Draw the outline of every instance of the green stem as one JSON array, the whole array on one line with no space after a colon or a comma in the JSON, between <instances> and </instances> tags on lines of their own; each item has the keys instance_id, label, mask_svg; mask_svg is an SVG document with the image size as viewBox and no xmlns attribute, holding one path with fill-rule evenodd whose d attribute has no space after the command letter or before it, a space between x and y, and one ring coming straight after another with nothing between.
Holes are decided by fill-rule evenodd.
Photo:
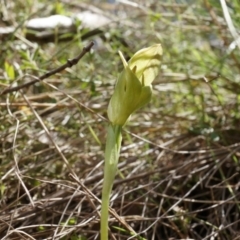
<instances>
[{"instance_id":1,"label":"green stem","mask_svg":"<svg viewBox=\"0 0 240 240\"><path fill-rule=\"evenodd\" d=\"M115 176L117 171L117 167L121 145L122 138L121 131L122 127L120 126L114 126L110 124L108 127L107 134L107 138L105 152L104 178L103 183L102 198L101 219L101 240L108 240L108 212L110 196Z\"/></svg>"}]
</instances>

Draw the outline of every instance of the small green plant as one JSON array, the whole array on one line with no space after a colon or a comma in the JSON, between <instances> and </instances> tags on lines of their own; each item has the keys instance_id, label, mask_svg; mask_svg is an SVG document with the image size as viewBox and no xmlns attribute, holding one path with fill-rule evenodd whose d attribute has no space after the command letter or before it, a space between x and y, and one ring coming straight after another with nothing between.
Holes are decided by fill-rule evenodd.
<instances>
[{"instance_id":1,"label":"small green plant","mask_svg":"<svg viewBox=\"0 0 240 240\"><path fill-rule=\"evenodd\" d=\"M105 154L104 179L102 193L101 225L101 240L108 240L108 213L109 201L114 179L116 174L122 140L122 136L121 132L123 127L130 117L132 113L146 104L150 101L152 94L152 83L158 74L159 72L160 63L162 52L161 44L156 44L150 47L142 49L133 55L129 62L127 63L121 52L119 52L124 68L119 77L113 94L110 100L108 108L108 115L110 122L107 131L107 136Z\"/></svg>"}]
</instances>

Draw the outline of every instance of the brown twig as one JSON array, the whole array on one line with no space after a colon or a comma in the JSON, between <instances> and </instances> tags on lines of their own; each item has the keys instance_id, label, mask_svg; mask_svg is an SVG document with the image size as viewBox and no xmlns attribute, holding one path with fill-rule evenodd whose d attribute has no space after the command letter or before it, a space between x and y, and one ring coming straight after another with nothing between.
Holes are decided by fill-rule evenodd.
<instances>
[{"instance_id":1,"label":"brown twig","mask_svg":"<svg viewBox=\"0 0 240 240\"><path fill-rule=\"evenodd\" d=\"M76 57L72 59L68 59L66 63L61 66L46 73L39 77L35 77L35 79L31 81L15 87L9 87L3 90L0 94L0 95L4 95L8 93L11 93L30 86L51 76L57 73L62 71L68 67L71 67L77 64L82 57L88 52L90 51L94 44L93 42L90 42L87 46L83 48L82 52Z\"/></svg>"},{"instance_id":2,"label":"brown twig","mask_svg":"<svg viewBox=\"0 0 240 240\"><path fill-rule=\"evenodd\" d=\"M115 218L116 219L132 234L137 236L138 235L129 224L128 225L124 218L125 217L120 217L115 211L115 210L110 207L109 206L109 211ZM96 197L84 184L84 183L79 180L76 176L71 173L68 175L76 182L77 182L86 193L99 203L101 204L101 200Z\"/></svg>"}]
</instances>

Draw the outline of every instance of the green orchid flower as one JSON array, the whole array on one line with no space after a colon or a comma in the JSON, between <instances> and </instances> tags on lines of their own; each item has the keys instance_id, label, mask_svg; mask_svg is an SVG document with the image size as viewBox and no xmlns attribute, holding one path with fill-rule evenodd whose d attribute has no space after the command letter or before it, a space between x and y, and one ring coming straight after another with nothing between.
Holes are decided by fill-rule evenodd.
<instances>
[{"instance_id":1,"label":"green orchid flower","mask_svg":"<svg viewBox=\"0 0 240 240\"><path fill-rule=\"evenodd\" d=\"M158 74L160 66L160 61L162 53L162 49L160 43L143 49L134 54L127 64L121 52L119 52L121 58L124 66L124 69L120 75L116 84L114 92L108 107L108 116L111 123L108 125L105 154L104 175L102 194L101 221L101 240L108 240L108 211L111 192L114 180L117 170L122 139L122 129L132 113L150 101L152 93L152 83Z\"/></svg>"},{"instance_id":2,"label":"green orchid flower","mask_svg":"<svg viewBox=\"0 0 240 240\"><path fill-rule=\"evenodd\" d=\"M146 104L150 101L152 94L152 83L158 74L159 73L160 63L162 52L162 48L160 44L156 44L150 47L142 49L134 54L127 64L126 60L121 52L119 52L122 61L124 66L124 70L121 73L116 84L115 89L109 104L108 109L108 115L110 122L114 125L123 126L127 121L132 113Z\"/></svg>"}]
</instances>

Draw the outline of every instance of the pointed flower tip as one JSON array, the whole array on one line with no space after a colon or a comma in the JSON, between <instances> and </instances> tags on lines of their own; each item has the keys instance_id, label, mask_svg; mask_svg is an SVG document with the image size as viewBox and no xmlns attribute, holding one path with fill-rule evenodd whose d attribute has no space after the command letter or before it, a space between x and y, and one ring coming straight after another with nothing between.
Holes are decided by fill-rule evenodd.
<instances>
[{"instance_id":1,"label":"pointed flower tip","mask_svg":"<svg viewBox=\"0 0 240 240\"><path fill-rule=\"evenodd\" d=\"M121 51L118 51L118 52L123 63L125 69L128 65L128 64L125 59Z\"/></svg>"}]
</instances>

